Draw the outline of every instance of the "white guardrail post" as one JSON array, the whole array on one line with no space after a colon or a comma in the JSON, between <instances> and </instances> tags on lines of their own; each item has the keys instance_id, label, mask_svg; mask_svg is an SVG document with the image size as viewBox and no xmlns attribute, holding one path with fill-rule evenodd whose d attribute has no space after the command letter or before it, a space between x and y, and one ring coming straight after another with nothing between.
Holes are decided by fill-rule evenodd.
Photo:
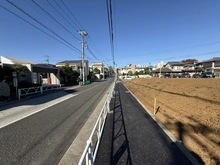
<instances>
[{"instance_id":1,"label":"white guardrail post","mask_svg":"<svg viewBox=\"0 0 220 165\"><path fill-rule=\"evenodd\" d=\"M115 86L115 82L111 90L110 91L109 95L108 95L106 100L100 113L95 125L91 134L88 140L87 139L87 144L82 155L78 164L79 165L84 165L86 162L86 165L93 165L95 161L96 156L100 142L102 133L104 128L105 123L107 115L110 110L110 101L113 95L114 90ZM95 145L93 150L93 141L91 141L95 139L96 140L94 143ZM95 133L97 134L96 138L94 138Z\"/></svg>"}]
</instances>

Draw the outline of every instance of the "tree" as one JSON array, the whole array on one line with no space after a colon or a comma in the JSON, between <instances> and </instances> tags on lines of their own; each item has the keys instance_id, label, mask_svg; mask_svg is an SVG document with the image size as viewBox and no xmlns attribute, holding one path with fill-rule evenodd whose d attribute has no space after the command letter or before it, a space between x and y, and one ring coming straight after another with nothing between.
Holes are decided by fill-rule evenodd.
<instances>
[{"instance_id":1,"label":"tree","mask_svg":"<svg viewBox=\"0 0 220 165\"><path fill-rule=\"evenodd\" d=\"M96 74L100 74L100 70L96 68L94 70L95 75Z\"/></svg>"},{"instance_id":2,"label":"tree","mask_svg":"<svg viewBox=\"0 0 220 165\"><path fill-rule=\"evenodd\" d=\"M131 76L133 75L132 71L128 71L128 75Z\"/></svg>"},{"instance_id":3,"label":"tree","mask_svg":"<svg viewBox=\"0 0 220 165\"><path fill-rule=\"evenodd\" d=\"M71 69L73 68L69 66L69 64L64 65L66 66L61 66L60 69L60 76L64 78L64 82L67 83L75 83L79 76L79 73L75 70Z\"/></svg>"},{"instance_id":4,"label":"tree","mask_svg":"<svg viewBox=\"0 0 220 165\"><path fill-rule=\"evenodd\" d=\"M144 71L142 69L139 73L139 75L144 75Z\"/></svg>"},{"instance_id":5,"label":"tree","mask_svg":"<svg viewBox=\"0 0 220 165\"><path fill-rule=\"evenodd\" d=\"M112 66L110 66L108 67L109 73L114 73L114 70Z\"/></svg>"},{"instance_id":6,"label":"tree","mask_svg":"<svg viewBox=\"0 0 220 165\"><path fill-rule=\"evenodd\" d=\"M145 74L150 74L149 66L148 68L147 66L144 70Z\"/></svg>"},{"instance_id":7,"label":"tree","mask_svg":"<svg viewBox=\"0 0 220 165\"><path fill-rule=\"evenodd\" d=\"M198 60L194 59L188 59L180 61L185 64L191 64L198 63Z\"/></svg>"},{"instance_id":8,"label":"tree","mask_svg":"<svg viewBox=\"0 0 220 165\"><path fill-rule=\"evenodd\" d=\"M28 67L20 64L13 64L12 66L14 70L17 74L17 77L24 77L28 75L29 69L27 68Z\"/></svg>"},{"instance_id":9,"label":"tree","mask_svg":"<svg viewBox=\"0 0 220 165\"><path fill-rule=\"evenodd\" d=\"M135 75L138 76L139 74L139 72L137 71L135 71Z\"/></svg>"}]
</instances>

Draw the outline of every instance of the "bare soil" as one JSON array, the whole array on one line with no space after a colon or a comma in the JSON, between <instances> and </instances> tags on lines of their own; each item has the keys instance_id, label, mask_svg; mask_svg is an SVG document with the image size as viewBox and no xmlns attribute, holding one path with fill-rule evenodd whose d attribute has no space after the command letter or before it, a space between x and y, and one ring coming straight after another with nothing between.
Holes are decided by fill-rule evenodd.
<instances>
[{"instance_id":1,"label":"bare soil","mask_svg":"<svg viewBox=\"0 0 220 165\"><path fill-rule=\"evenodd\" d=\"M143 79L134 79L131 81L122 82L146 108L154 115L154 101L156 97L156 110L158 110L155 115L156 119L160 121L177 139L182 141L183 145L199 160L201 164L212 165L220 165L220 79L198 79L188 78L173 79L175 78L161 79L157 78Z\"/></svg>"}]
</instances>

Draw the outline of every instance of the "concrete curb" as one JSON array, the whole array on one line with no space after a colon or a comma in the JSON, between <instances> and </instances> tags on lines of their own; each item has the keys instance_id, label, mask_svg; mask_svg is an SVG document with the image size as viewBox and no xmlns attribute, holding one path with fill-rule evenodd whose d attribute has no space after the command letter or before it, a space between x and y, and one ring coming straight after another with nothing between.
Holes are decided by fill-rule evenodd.
<instances>
[{"instance_id":1,"label":"concrete curb","mask_svg":"<svg viewBox=\"0 0 220 165\"><path fill-rule=\"evenodd\" d=\"M89 118L80 131L63 157L58 164L59 165L77 165L81 157L86 146L86 142L89 138L97 120L103 106L106 100L108 95L114 84L114 81L107 91L104 96L95 109Z\"/></svg>"}]
</instances>

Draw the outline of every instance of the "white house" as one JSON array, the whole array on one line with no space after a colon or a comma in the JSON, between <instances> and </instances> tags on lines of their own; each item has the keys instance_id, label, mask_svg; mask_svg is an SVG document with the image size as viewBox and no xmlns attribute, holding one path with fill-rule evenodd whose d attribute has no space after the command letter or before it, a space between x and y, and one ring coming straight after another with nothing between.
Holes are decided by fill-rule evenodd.
<instances>
[{"instance_id":1,"label":"white house","mask_svg":"<svg viewBox=\"0 0 220 165\"><path fill-rule=\"evenodd\" d=\"M28 82L37 84L41 84L42 77L42 73L46 73L47 77L45 77L45 79L44 83L47 84L60 84L60 73L59 68L55 67L54 65L46 64L35 64L32 62L31 61L14 58L3 56L1 56L1 61L3 69L5 65L6 66L10 66L14 64L20 64L27 67L29 70L28 76L26 77Z\"/></svg>"}]
</instances>

